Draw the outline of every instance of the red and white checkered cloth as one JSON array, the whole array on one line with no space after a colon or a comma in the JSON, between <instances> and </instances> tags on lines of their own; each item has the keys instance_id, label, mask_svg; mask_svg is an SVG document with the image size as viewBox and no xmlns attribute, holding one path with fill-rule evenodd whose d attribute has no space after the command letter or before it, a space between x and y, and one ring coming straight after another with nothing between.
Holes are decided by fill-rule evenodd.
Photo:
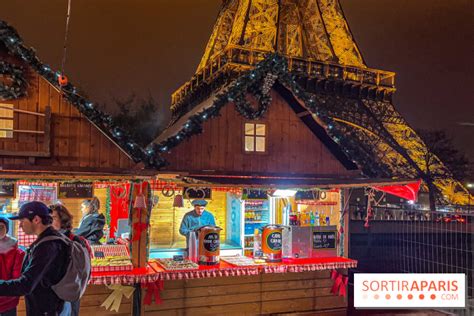
<instances>
[{"instance_id":1,"label":"red and white checkered cloth","mask_svg":"<svg viewBox=\"0 0 474 316\"><path fill-rule=\"evenodd\" d=\"M93 258L95 258L95 253L97 252L101 252L104 254L104 258L106 258L112 256L124 256L129 257L129 253L128 249L126 245L93 245L91 247L93 254Z\"/></svg>"},{"instance_id":2,"label":"red and white checkered cloth","mask_svg":"<svg viewBox=\"0 0 474 316\"><path fill-rule=\"evenodd\" d=\"M133 270L133 265L130 263L129 265L117 266L92 266L92 272L114 272L129 271Z\"/></svg>"},{"instance_id":3,"label":"red and white checkered cloth","mask_svg":"<svg viewBox=\"0 0 474 316\"><path fill-rule=\"evenodd\" d=\"M102 252L105 258L113 256L119 256L130 257L128 249L126 245L96 245L92 246L91 245L93 256L94 259L97 252ZM110 265L106 266L92 266L92 272L112 272L129 271L133 269L133 266L130 260L130 264L118 266L114 266Z\"/></svg>"},{"instance_id":4,"label":"red and white checkered cloth","mask_svg":"<svg viewBox=\"0 0 474 316\"><path fill-rule=\"evenodd\" d=\"M48 205L54 203L57 199L57 194L56 187L50 186L47 187L43 186L37 186L31 185L29 189L24 189L20 188L19 197L19 202L20 206L26 202L35 201L40 201Z\"/></svg>"}]
</instances>

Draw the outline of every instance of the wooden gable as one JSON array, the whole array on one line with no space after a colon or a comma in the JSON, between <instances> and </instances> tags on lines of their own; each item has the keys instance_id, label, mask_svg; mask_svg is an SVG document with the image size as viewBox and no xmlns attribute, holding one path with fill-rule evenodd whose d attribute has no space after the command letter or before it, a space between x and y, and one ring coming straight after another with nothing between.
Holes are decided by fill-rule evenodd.
<instances>
[{"instance_id":1,"label":"wooden gable","mask_svg":"<svg viewBox=\"0 0 474 316\"><path fill-rule=\"evenodd\" d=\"M13 125L14 131L11 138L0 137L0 166L2 170L77 172L96 172L101 173L110 172L119 173L131 169L135 164L122 150L78 111L76 107L62 97L61 93L45 79L23 62L3 52L0 52L0 60L8 62L23 67L25 76L28 82L27 96L19 99L0 101L4 108L13 105L14 110Z\"/></svg>"},{"instance_id":2,"label":"wooden gable","mask_svg":"<svg viewBox=\"0 0 474 316\"><path fill-rule=\"evenodd\" d=\"M320 175L343 176L353 175L354 171L349 171L328 149L324 143L305 125L295 112L278 92L272 90L272 101L267 112L261 120L253 122L264 122L267 127L266 145L267 149L265 153L244 153L244 123L249 121L237 113L233 104L229 104L222 108L219 117L208 120L203 125L203 132L181 143L167 154L163 156L170 164L161 170L195 173L250 174L310 175Z\"/></svg>"}]
</instances>

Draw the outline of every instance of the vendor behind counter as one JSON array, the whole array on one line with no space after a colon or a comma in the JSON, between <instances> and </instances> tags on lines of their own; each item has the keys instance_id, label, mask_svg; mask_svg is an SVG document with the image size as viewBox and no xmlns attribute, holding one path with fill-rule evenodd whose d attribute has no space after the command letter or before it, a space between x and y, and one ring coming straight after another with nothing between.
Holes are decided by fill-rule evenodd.
<instances>
[{"instance_id":1,"label":"vendor behind counter","mask_svg":"<svg viewBox=\"0 0 474 316\"><path fill-rule=\"evenodd\" d=\"M203 200L193 200L191 204L194 206L194 210L186 213L183 218L179 230L180 234L186 237L186 248L188 248L189 236L191 232L200 227L208 225L214 226L216 225L214 216L208 211L204 209L207 205L207 201Z\"/></svg>"}]
</instances>

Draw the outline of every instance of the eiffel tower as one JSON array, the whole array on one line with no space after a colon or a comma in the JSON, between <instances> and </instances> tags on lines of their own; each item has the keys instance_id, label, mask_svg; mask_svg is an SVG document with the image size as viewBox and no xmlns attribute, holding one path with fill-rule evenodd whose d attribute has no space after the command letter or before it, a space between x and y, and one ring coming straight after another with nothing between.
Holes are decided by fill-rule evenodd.
<instances>
[{"instance_id":1,"label":"eiffel tower","mask_svg":"<svg viewBox=\"0 0 474 316\"><path fill-rule=\"evenodd\" d=\"M338 0L224 0L205 51L194 76L173 94L171 104L172 124L195 105L196 91L206 89L210 92L216 91L234 78L251 69L270 55L276 53L285 58L290 72L295 75L300 86L316 96L328 98L337 96L334 106L327 109L331 122L347 135L357 138L367 155L373 155L383 163L388 172L382 170L374 176L383 176L421 178L430 186L437 189L443 201L455 204L469 204L469 192L461 183L453 178L452 174L436 156L427 164L428 149L421 139L396 110L391 101L395 88L395 73L368 68L351 33ZM437 176L434 181L428 181L434 172Z\"/></svg>"}]
</instances>

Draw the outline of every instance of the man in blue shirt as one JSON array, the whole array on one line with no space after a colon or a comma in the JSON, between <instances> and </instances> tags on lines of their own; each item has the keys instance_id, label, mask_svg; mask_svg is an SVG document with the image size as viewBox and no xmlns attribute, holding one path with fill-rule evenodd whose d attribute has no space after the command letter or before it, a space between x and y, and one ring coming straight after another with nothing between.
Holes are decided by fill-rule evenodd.
<instances>
[{"instance_id":1,"label":"man in blue shirt","mask_svg":"<svg viewBox=\"0 0 474 316\"><path fill-rule=\"evenodd\" d=\"M210 212L205 210L205 206L207 205L207 201L203 200L193 200L191 204L194 206L194 210L186 213L183 218L179 230L180 234L186 237L186 244L187 248L189 247L188 242L190 233L196 229L200 227L208 225L215 226L215 221L214 217Z\"/></svg>"}]
</instances>

